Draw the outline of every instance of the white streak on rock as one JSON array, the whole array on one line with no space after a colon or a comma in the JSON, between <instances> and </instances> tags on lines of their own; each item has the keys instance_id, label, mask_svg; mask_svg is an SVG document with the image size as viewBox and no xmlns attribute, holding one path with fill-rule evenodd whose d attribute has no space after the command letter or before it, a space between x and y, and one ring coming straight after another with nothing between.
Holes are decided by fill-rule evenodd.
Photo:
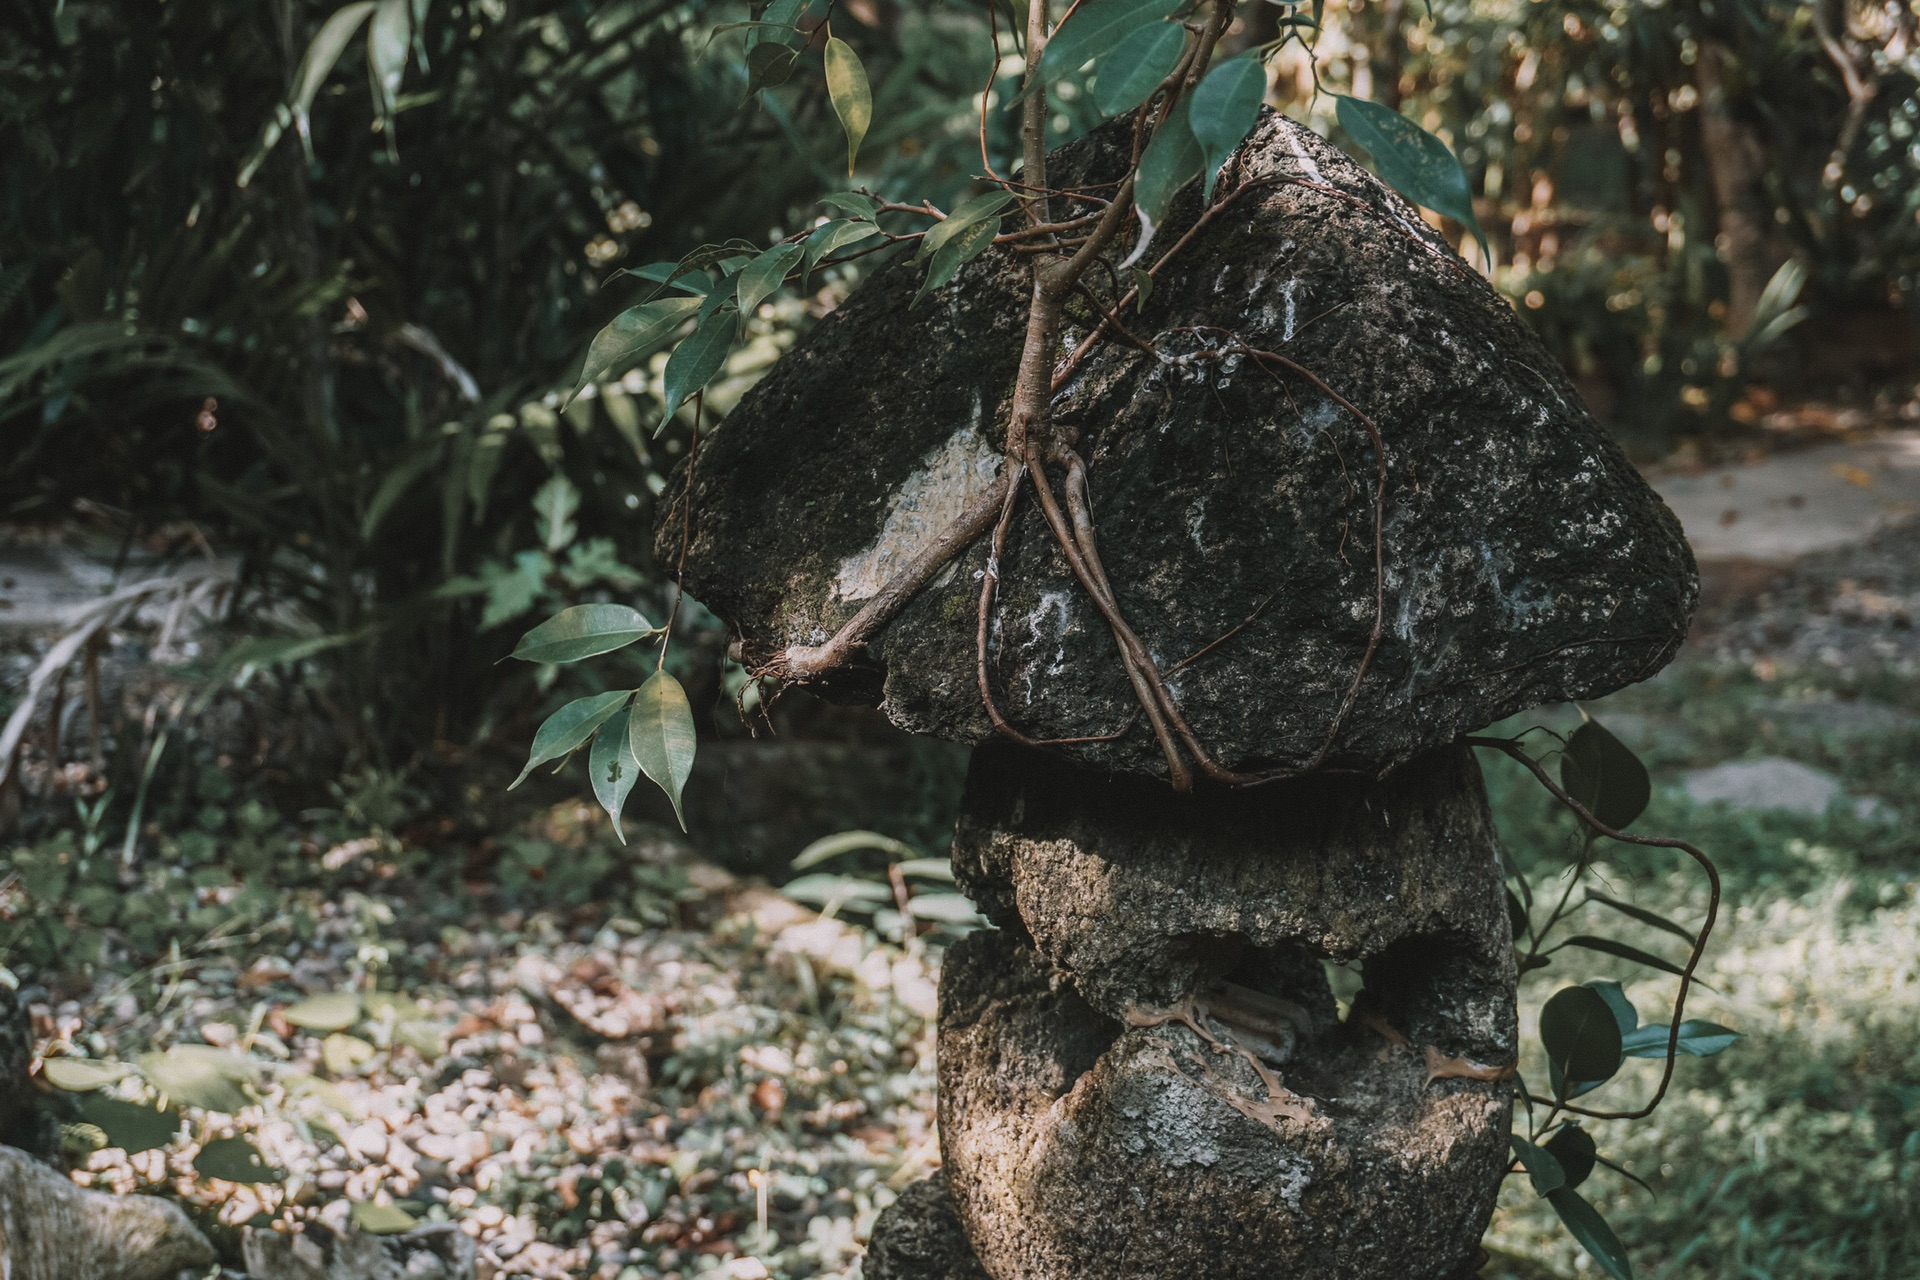
<instances>
[{"instance_id":1,"label":"white streak on rock","mask_svg":"<svg viewBox=\"0 0 1920 1280\"><path fill-rule=\"evenodd\" d=\"M844 560L834 580L834 595L845 602L869 599L960 516L969 504L994 483L1002 459L980 432L970 426L956 433L894 492L881 533L869 548Z\"/></svg>"}]
</instances>

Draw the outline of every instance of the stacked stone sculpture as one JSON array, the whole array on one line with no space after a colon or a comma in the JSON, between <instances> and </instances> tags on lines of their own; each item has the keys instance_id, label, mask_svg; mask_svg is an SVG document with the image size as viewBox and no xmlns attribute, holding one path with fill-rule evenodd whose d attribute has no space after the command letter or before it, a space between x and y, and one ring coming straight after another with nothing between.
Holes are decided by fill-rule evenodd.
<instances>
[{"instance_id":1,"label":"stacked stone sculpture","mask_svg":"<svg viewBox=\"0 0 1920 1280\"><path fill-rule=\"evenodd\" d=\"M952 853L959 883L993 923L948 953L939 1014L941 1178L910 1190L875 1229L867 1280L1166 1280L1441 1280L1470 1271L1509 1156L1515 977L1499 852L1477 766L1459 736L1539 703L1601 696L1663 666L1684 638L1697 589L1680 527L1584 407L1537 337L1410 206L1313 133L1270 114L1223 172L1214 213L1162 271L1148 301L1057 390L1053 416L1086 459L1101 554L1121 609L1152 650L1186 719L1220 765L1270 781L1176 794L1105 625L1027 499L1003 552L985 663L1001 712L1044 750L996 739L976 684L977 603L989 548L975 544L821 692L872 702L905 729L977 744ZM826 639L993 480L1025 318L1025 263L995 250L913 310L916 269L883 269L781 360L709 441L698 469L685 587L729 622L747 665ZM1062 151L1049 168L1061 188L1096 189L1122 172L1129 135L1107 128ZM1156 235L1171 247L1202 217L1197 183ZM1384 447L1385 500L1375 503L1372 435L1326 388L1373 419ZM663 564L680 558L678 514L660 532ZM1100 320L1090 308L1075 314L1069 348ZM1324 383L1250 356L1277 351Z\"/></svg>"}]
</instances>

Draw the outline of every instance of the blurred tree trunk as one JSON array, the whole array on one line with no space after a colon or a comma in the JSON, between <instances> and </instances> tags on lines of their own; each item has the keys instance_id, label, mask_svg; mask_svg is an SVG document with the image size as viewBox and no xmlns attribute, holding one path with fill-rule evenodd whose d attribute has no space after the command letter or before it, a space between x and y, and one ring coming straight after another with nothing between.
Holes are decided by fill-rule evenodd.
<instances>
[{"instance_id":1,"label":"blurred tree trunk","mask_svg":"<svg viewBox=\"0 0 1920 1280\"><path fill-rule=\"evenodd\" d=\"M1377 101L1397 111L1402 103L1401 82L1404 66L1405 48L1404 25L1406 0L1384 0L1378 44L1372 54L1374 81L1374 95Z\"/></svg>"},{"instance_id":2,"label":"blurred tree trunk","mask_svg":"<svg viewBox=\"0 0 1920 1280\"><path fill-rule=\"evenodd\" d=\"M1719 219L1715 247L1729 274L1730 294L1724 324L1729 335L1742 336L1751 327L1761 295L1775 267L1770 248L1771 229L1763 187L1764 151L1750 128L1736 117L1729 100L1727 51L1715 42L1702 40L1695 68L1701 100L1701 140Z\"/></svg>"}]
</instances>

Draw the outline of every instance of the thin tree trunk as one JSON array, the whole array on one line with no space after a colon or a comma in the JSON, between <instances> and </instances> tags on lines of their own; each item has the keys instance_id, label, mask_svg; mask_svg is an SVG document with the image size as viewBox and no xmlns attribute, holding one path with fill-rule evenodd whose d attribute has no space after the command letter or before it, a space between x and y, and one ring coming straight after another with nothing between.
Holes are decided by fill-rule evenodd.
<instances>
[{"instance_id":1,"label":"thin tree trunk","mask_svg":"<svg viewBox=\"0 0 1920 1280\"><path fill-rule=\"evenodd\" d=\"M1739 337L1751 329L1759 300L1775 265L1770 247L1771 231L1761 184L1764 158L1757 138L1735 117L1727 97L1727 51L1712 41L1702 41L1696 66L1701 98L1701 137L1718 215L1716 249L1729 274L1730 292L1725 323L1726 332Z\"/></svg>"}]
</instances>

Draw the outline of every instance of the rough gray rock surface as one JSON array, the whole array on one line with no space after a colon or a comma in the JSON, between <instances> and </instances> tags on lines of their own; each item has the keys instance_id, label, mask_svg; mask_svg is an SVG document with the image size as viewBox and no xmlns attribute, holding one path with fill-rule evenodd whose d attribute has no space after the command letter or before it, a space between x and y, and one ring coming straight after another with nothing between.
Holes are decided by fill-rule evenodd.
<instances>
[{"instance_id":1,"label":"rough gray rock surface","mask_svg":"<svg viewBox=\"0 0 1920 1280\"><path fill-rule=\"evenodd\" d=\"M216 1257L210 1244L177 1205L151 1196L110 1194L79 1188L61 1173L12 1148L0 1147L0 1275L16 1280L172 1280L186 1268L206 1268Z\"/></svg>"},{"instance_id":2,"label":"rough gray rock surface","mask_svg":"<svg viewBox=\"0 0 1920 1280\"><path fill-rule=\"evenodd\" d=\"M1374 625L1372 450L1364 427L1301 377L1235 357L1199 326L1224 326L1311 369L1379 422L1387 450L1384 637L1328 762L1376 772L1528 706L1614 691L1664 665L1683 639L1696 597L1695 568L1677 522L1584 408L1569 381L1510 307L1396 196L1317 135L1270 113L1229 168L1222 185L1258 183L1196 237L1167 268L1132 328L1160 354L1106 341L1056 397L1056 419L1080 433L1105 564L1132 625L1168 668L1252 618L1242 631L1170 680L1187 717L1217 760L1235 770L1303 770L1320 754ZM708 441L699 469L687 588L740 632L750 665L795 644L821 643L995 475L1026 308L1021 267L994 250L912 311L920 270L901 264L881 271L783 358ZM1010 539L991 649L992 676L1008 718L1034 737L1096 736L1129 724L1135 701L1108 630L1078 589L1028 498ZM934 581L874 644L874 665L838 680L840 697L876 699L902 728L974 743L990 736L975 685L975 616L985 546L977 543L950 574ZM1165 767L1143 723L1114 741L1060 748L1100 767L1162 775ZM1115 176L1121 135L1111 126L1062 151L1054 168L1064 186ZM1197 184L1178 201L1158 243L1170 247L1199 214ZM1097 315L1076 302L1066 340L1084 339ZM678 513L662 524L663 563L678 559Z\"/></svg>"},{"instance_id":3,"label":"rough gray rock surface","mask_svg":"<svg viewBox=\"0 0 1920 1280\"><path fill-rule=\"evenodd\" d=\"M478 1253L474 1241L452 1224L433 1224L398 1235L373 1236L355 1232L338 1233L314 1224L301 1234L285 1235L267 1230L247 1229L242 1242L243 1259L253 1280L474 1280Z\"/></svg>"},{"instance_id":4,"label":"rough gray rock surface","mask_svg":"<svg viewBox=\"0 0 1920 1280\"><path fill-rule=\"evenodd\" d=\"M942 1172L908 1186L878 1219L862 1267L863 1280L990 1280L966 1238Z\"/></svg>"},{"instance_id":5,"label":"rough gray rock surface","mask_svg":"<svg viewBox=\"0 0 1920 1280\"><path fill-rule=\"evenodd\" d=\"M1178 1022L1129 1028L1100 1014L1011 934L995 931L972 934L950 953L943 974L940 1031L940 1122L947 1173L961 1219L982 1263L997 1280L1156 1280L1188 1275L1218 1280L1441 1280L1475 1255L1508 1159L1509 1084L1453 1079L1428 1082L1420 1056L1357 1028L1329 1037L1306 1066L1282 1065L1285 1089L1312 1101L1304 1115L1258 1115L1272 1095L1247 1058L1215 1050Z\"/></svg>"},{"instance_id":6,"label":"rough gray rock surface","mask_svg":"<svg viewBox=\"0 0 1920 1280\"><path fill-rule=\"evenodd\" d=\"M952 852L958 884L997 925L1030 938L1045 964L1072 975L1081 994L1112 1018L1139 1004L1167 1005L1247 966L1274 965L1273 949L1311 954L1310 981L1325 988L1318 959L1367 963L1373 1001L1413 1038L1484 1061L1513 1061L1513 970L1497 840L1478 768L1468 748L1440 748L1380 779L1312 778L1241 790L1204 789L1188 797L1075 765L1032 750L997 744L975 749ZM1388 1009L1389 970L1405 971Z\"/></svg>"}]
</instances>

